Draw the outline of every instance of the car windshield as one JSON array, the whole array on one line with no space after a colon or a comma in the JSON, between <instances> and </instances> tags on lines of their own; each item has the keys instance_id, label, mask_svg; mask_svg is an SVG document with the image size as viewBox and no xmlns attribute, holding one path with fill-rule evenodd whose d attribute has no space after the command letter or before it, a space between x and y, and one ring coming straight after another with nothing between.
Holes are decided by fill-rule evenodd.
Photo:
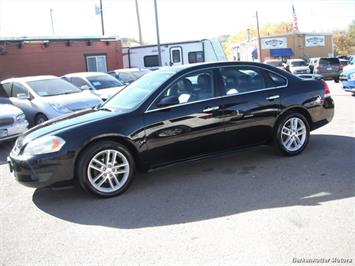
<instances>
[{"instance_id":1,"label":"car windshield","mask_svg":"<svg viewBox=\"0 0 355 266\"><path fill-rule=\"evenodd\" d=\"M128 73L122 72L120 73L119 74L119 79L126 83L129 83L137 79L133 74L134 73Z\"/></svg>"},{"instance_id":2,"label":"car windshield","mask_svg":"<svg viewBox=\"0 0 355 266\"><path fill-rule=\"evenodd\" d=\"M98 90L103 89L117 87L124 86L124 84L122 82L107 74L108 75L100 75L87 77L87 78L94 88Z\"/></svg>"},{"instance_id":3,"label":"car windshield","mask_svg":"<svg viewBox=\"0 0 355 266\"><path fill-rule=\"evenodd\" d=\"M107 101L102 107L106 108L110 108L116 110L125 111L129 111L134 109L138 107L146 99L161 85L177 72L173 70L157 70L159 71L152 72L142 77L128 86L123 90Z\"/></svg>"},{"instance_id":4,"label":"car windshield","mask_svg":"<svg viewBox=\"0 0 355 266\"><path fill-rule=\"evenodd\" d=\"M280 61L266 61L266 64L276 67L278 67L282 66L282 62Z\"/></svg>"},{"instance_id":5,"label":"car windshield","mask_svg":"<svg viewBox=\"0 0 355 266\"><path fill-rule=\"evenodd\" d=\"M27 83L37 95L44 97L51 96L67 94L78 93L82 91L70 83L60 78L56 78L54 79L48 79L31 81L27 82Z\"/></svg>"},{"instance_id":6,"label":"car windshield","mask_svg":"<svg viewBox=\"0 0 355 266\"><path fill-rule=\"evenodd\" d=\"M292 67L307 66L306 62L304 61L295 61L291 62L291 64Z\"/></svg>"}]
</instances>

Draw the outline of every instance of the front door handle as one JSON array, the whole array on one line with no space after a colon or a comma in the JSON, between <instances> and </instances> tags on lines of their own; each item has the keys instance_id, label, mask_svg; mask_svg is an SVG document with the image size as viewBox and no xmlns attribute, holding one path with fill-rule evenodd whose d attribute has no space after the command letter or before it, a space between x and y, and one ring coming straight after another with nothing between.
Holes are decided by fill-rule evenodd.
<instances>
[{"instance_id":1,"label":"front door handle","mask_svg":"<svg viewBox=\"0 0 355 266\"><path fill-rule=\"evenodd\" d=\"M279 99L281 97L278 95L273 95L271 96L270 96L266 98L268 101L272 101L276 99Z\"/></svg>"},{"instance_id":2,"label":"front door handle","mask_svg":"<svg viewBox=\"0 0 355 266\"><path fill-rule=\"evenodd\" d=\"M215 106L213 107L207 107L202 111L206 113L206 112L210 112L214 111L219 110L220 107L219 106Z\"/></svg>"}]
</instances>

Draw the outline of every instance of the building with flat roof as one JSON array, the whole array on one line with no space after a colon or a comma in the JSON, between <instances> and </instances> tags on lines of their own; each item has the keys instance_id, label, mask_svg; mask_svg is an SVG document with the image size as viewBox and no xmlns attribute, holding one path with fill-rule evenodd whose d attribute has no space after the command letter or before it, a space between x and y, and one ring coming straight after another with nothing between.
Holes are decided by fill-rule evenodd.
<instances>
[{"instance_id":1,"label":"building with flat roof","mask_svg":"<svg viewBox=\"0 0 355 266\"><path fill-rule=\"evenodd\" d=\"M291 32L293 33L288 33L266 36L261 37L261 60L257 59L258 38L253 38L249 41L245 41L237 44L233 47L233 54L234 60L247 61L259 61L263 62L268 59L281 59L285 60L291 58L301 58L307 60L313 57L333 57L334 55L333 34L329 33L311 33Z\"/></svg>"},{"instance_id":2,"label":"building with flat roof","mask_svg":"<svg viewBox=\"0 0 355 266\"><path fill-rule=\"evenodd\" d=\"M123 67L123 60L121 42L118 38L89 36L87 37L49 37L27 38L0 38L0 80L12 77L16 77L38 75L56 75L58 76L73 72L94 71L106 72L106 71Z\"/></svg>"}]
</instances>

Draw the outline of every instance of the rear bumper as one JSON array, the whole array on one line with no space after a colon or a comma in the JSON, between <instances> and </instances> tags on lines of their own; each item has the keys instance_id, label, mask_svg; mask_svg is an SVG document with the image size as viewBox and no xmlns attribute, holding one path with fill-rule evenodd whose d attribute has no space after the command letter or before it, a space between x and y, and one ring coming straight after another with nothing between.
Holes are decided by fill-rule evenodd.
<instances>
[{"instance_id":1,"label":"rear bumper","mask_svg":"<svg viewBox=\"0 0 355 266\"><path fill-rule=\"evenodd\" d=\"M339 79L340 75L339 73L334 72L332 73L316 73L314 74L318 74L322 75L324 79L328 80L333 79Z\"/></svg>"},{"instance_id":2,"label":"rear bumper","mask_svg":"<svg viewBox=\"0 0 355 266\"><path fill-rule=\"evenodd\" d=\"M23 185L37 188L44 187L55 184L59 182L66 181L73 179L74 174L72 170L73 168L72 166L73 160L64 155L49 155L38 157L33 157L24 159L20 157L15 157L10 155L7 160L10 170L14 175L17 181Z\"/></svg>"}]
</instances>

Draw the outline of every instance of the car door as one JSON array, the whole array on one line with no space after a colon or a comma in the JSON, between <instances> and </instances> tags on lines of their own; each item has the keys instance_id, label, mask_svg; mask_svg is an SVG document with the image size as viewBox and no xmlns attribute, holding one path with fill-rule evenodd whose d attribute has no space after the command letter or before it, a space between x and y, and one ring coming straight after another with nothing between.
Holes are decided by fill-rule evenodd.
<instances>
[{"instance_id":1,"label":"car door","mask_svg":"<svg viewBox=\"0 0 355 266\"><path fill-rule=\"evenodd\" d=\"M276 73L250 66L234 66L232 67L222 67L220 70L224 83L225 96L222 103L223 106L226 138L229 148L247 146L262 143L272 138L273 126L277 116L281 110L280 100L283 87L287 85L287 80Z\"/></svg>"},{"instance_id":2,"label":"car door","mask_svg":"<svg viewBox=\"0 0 355 266\"><path fill-rule=\"evenodd\" d=\"M203 70L184 75L163 90L159 97L153 102L144 115L145 131L149 157L148 155L150 165L155 166L162 165L166 163L178 161L199 156L217 151L223 148L224 138L223 117L221 109L221 100L216 90L216 83L214 77L216 71L212 70ZM168 97L176 97L179 101L174 105L163 107L159 106L159 102Z\"/></svg>"}]
</instances>

